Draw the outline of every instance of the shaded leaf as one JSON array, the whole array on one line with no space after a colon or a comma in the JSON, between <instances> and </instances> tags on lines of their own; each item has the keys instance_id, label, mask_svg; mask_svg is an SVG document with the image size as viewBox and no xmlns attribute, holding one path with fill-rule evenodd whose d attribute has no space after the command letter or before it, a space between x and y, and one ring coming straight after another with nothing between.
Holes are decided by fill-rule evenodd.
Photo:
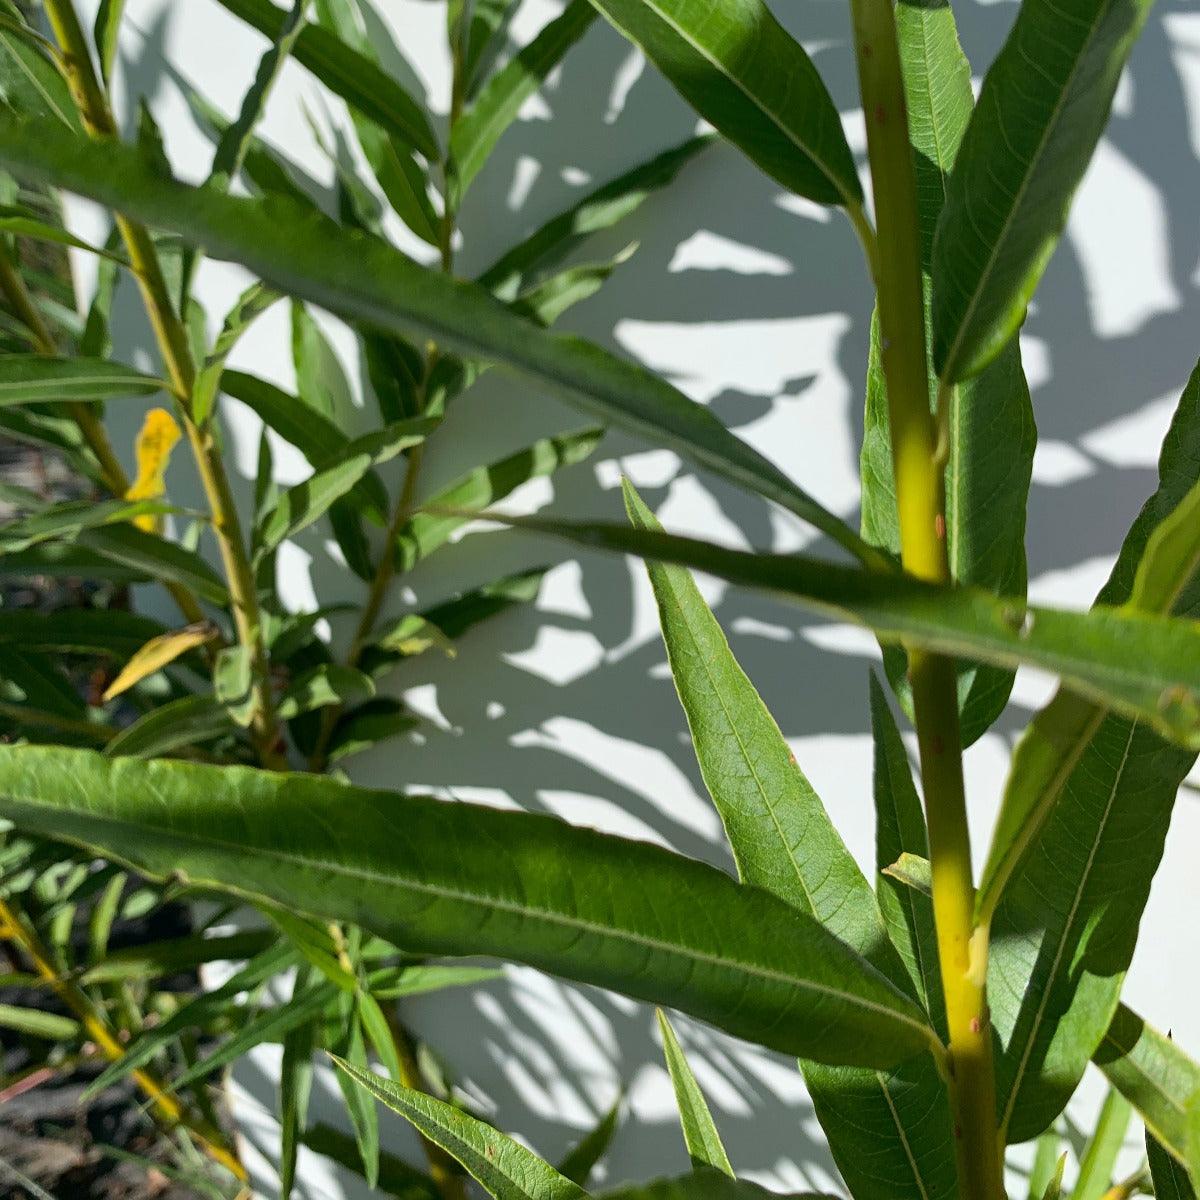
<instances>
[{"instance_id":1,"label":"shaded leaf","mask_svg":"<svg viewBox=\"0 0 1200 1200\"><path fill-rule=\"evenodd\" d=\"M664 1012L659 1008L657 1018L663 1041L664 1054L672 1083L685 1141L693 1167L697 1169L714 1168L733 1178L734 1173L707 1103L675 1033Z\"/></svg>"},{"instance_id":2,"label":"shaded leaf","mask_svg":"<svg viewBox=\"0 0 1200 1200\"><path fill-rule=\"evenodd\" d=\"M58 358L40 355L0 354L0 406L34 403L96 402L121 397L147 396L167 387L162 380L146 375L120 363L99 359L77 358Z\"/></svg>"}]
</instances>

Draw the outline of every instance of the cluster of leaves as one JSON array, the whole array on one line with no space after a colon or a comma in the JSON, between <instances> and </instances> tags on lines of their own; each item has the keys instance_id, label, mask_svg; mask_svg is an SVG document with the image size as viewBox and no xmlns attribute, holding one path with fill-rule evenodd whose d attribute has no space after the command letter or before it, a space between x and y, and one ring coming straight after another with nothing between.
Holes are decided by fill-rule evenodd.
<instances>
[{"instance_id":1,"label":"cluster of leaves","mask_svg":"<svg viewBox=\"0 0 1200 1200\"><path fill-rule=\"evenodd\" d=\"M995 722L1021 663L1055 673L1062 687L1020 740L971 916L973 985L991 997L974 1030L989 1058L986 1137L1006 1147L1051 1130L1091 1061L1114 1087L1075 1188L1087 1200L1111 1190L1115 1150L1135 1109L1149 1129L1148 1164L1156 1195L1193 1198L1200 1164L1200 1066L1119 1000L1177 791L1200 746L1200 481L1200 370L1185 388L1161 453L1159 485L1126 538L1109 581L1087 614L1027 605L1022 527L1035 435L1016 333L1107 118L1118 79L1149 5L1145 0L1025 0L975 103L950 7L852 1L866 109L879 228L873 229L835 106L807 55L758 0L714 8L687 0L591 0L722 134L789 191L847 211L879 289L879 332L868 377L862 532L855 532L668 382L598 347L544 327L612 266L543 273L598 222L609 224L699 147L694 142L598 191L471 282L451 277L453 213L496 131L592 17L577 0L507 67L488 75L486 48L506 6L450 7L455 79L449 142L441 151L412 100L380 86L359 28L341 5L316 3L317 24L258 0L222 0L274 39L242 112L221 135L213 181L199 189L173 181L146 135L138 147L92 140L42 108L0 115L0 161L21 178L74 191L249 269L260 279L204 354L184 415L204 428L219 390L240 398L304 452L297 425L329 414L303 395L262 401L266 386L223 368L236 333L274 288L293 298L298 359L324 364L301 374L301 391L328 388L330 354L298 302L318 303L358 330L386 426L316 460L310 482L277 496L264 457L249 552L269 650L293 682L265 699L241 598L197 592L211 605L229 602L239 643L217 651L209 677L196 642L129 688L178 687L186 653L211 686L171 701L202 702L224 722L212 735L116 752L125 729L99 753L62 742L0 749L0 811L24 836L62 839L164 881L252 901L287 933L280 950L302 957L293 1001L261 1021L288 1021L283 1112L288 1146L300 1139L314 1029L349 1011L334 1041L369 1178L382 1178L369 1095L394 1108L497 1198L585 1196L586 1171L557 1170L488 1125L419 1087L373 1007L378 969L395 989L411 970L449 970L396 956L509 959L681 1011L798 1059L833 1155L855 1200L999 1200L971 1190L955 1145L959 1113L946 961L934 919L940 864L907 755L883 686L872 683L877 839L874 887L854 860L690 578L693 567L868 627L879 637L898 702L916 712L905 664L955 659L962 743ZM625 525L522 520L523 527L648 559L667 650L703 775L737 863L739 879L676 854L531 815L356 788L340 780L243 765L278 748L239 734L273 706L290 723L291 749L320 762L339 726L315 709L351 712L372 678L366 653L342 675L308 625L273 608L272 554L283 540L328 512L347 563L368 566L358 521L379 499L372 468L403 453L411 475L450 398L494 362L593 416L681 455L815 525L856 562L738 552L665 533L630 488ZM340 172L337 222L318 211L251 131L283 55L292 54L350 102L363 151L395 215L440 253L442 270L420 265L388 244L364 186ZM948 579L909 574L895 561L909 533L896 457L895 358L907 354L922 421L939 434L921 469L940 473ZM623 1192L622 1196L754 1197L758 1189L736 1178L666 1020L664 1038L695 1174ZM450 525L504 492L497 467L388 521L387 575L444 542ZM447 637L445 617L410 613L381 640L368 602L372 654ZM1058 1196L1062 1159L1044 1138L1032 1195ZM915 272L897 344L892 282L910 250ZM30 627L26 649L93 654L82 634L38 643ZM75 534L135 529L125 496L121 515ZM149 757L202 745L219 764ZM554 464L573 455L557 440L522 460ZM224 185L239 170L262 195L236 200ZM155 577L195 547L164 542ZM18 380L37 380L48 359L15 359ZM441 168L440 209L420 174L431 161ZM47 544L31 512L20 554ZM127 636L117 657L127 666L149 637ZM41 419L44 391L13 407ZM916 189L887 192L915 163ZM224 1062L247 1045L237 1037L214 1056ZM1142 1173L1114 1185L1128 1196L1143 1186ZM913 228L888 227L911 203ZM154 1034L125 1058L162 1048ZM71 717L102 729L103 713ZM388 1077L368 1069L370 1045Z\"/></svg>"}]
</instances>

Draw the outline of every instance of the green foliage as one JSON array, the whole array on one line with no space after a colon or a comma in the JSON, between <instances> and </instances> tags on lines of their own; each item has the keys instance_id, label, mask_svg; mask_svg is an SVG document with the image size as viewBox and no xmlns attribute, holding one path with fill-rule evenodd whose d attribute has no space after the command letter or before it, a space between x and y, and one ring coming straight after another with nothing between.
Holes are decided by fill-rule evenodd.
<instances>
[{"instance_id":1,"label":"green foliage","mask_svg":"<svg viewBox=\"0 0 1200 1200\"><path fill-rule=\"evenodd\" d=\"M20 984L53 990L62 1012L0 1004L0 1026L51 1069L75 1054L104 1055L95 1090L130 1079L181 1147L173 1173L214 1195L232 1194L245 1171L214 1115L210 1090L222 1070L256 1046L279 1042L280 1193L292 1193L304 1145L406 1200L463 1200L467 1173L497 1200L580 1200L619 1127L620 1098L557 1168L476 1114L401 1020L406 997L487 983L498 970L456 959L508 960L688 1014L799 1061L817 1116L852 1200L1001 1200L1003 1145L1038 1138L1030 1200L1057 1200L1066 1159L1055 1124L1091 1060L1113 1088L1079 1156L1076 1200L1130 1195L1145 1179L1114 1182L1116 1155L1134 1113L1146 1124L1149 1171L1159 1198L1193 1200L1200 1161L1200 1065L1119 1001L1177 793L1200 745L1200 367L1186 387L1163 445L1158 486L1125 540L1108 584L1086 614L1027 604L1024 541L1036 429L1016 335L1100 136L1149 0L1024 0L976 103L949 6L849 0L873 204L815 61L760 0L572 0L524 45L509 0L446 0L447 95L422 97L368 0L220 0L268 40L232 120L191 96L216 153L203 187L180 184L151 105L138 105L136 145L121 141L107 90L122 44L124 4L102 0L89 41L69 0L44 0L52 41L0 0L0 292L0 432L59 456L89 489L60 502L5 484L0 577L87 581L78 607L0 610L0 738L0 929ZM741 551L669 534L626 482L626 524L504 517L519 530L644 559L691 744L738 874L546 817L412 795L401 740L423 723L398 694L435 651L470 669L469 631L536 599L546 567L466 581L457 594L416 598L424 563L498 502L593 455L609 426L666 450L810 524L854 561ZM861 536L668 379L585 339L548 328L597 291L637 247L616 228L722 138L796 196L843 210L861 242L877 298L865 384ZM600 14L714 127L579 193L470 280L456 275L462 201L530 100L592 31ZM870 677L876 863L868 880L786 738L733 652L689 567L868 628L884 646L884 671L917 736L918 775L881 683ZM1061 688L1020 737L977 892L960 750L995 726L1022 665L1055 675ZM672 1025L660 1010L660 1030L693 1173L602 1193L620 1200L752 1200L769 1194L737 1177ZM466 459L453 452L454 404L494 367L604 424L572 433L547 428ZM309 122L335 182L329 202L257 131L277 80L293 59L346 108ZM357 598L294 614L276 587L277 557L292 538L317 547L331 536ZM188 937L114 949L120 920L186 891L224 898ZM279 298L289 300L294 388L236 367L248 326ZM136 277L160 361L144 371L114 358L110 319L123 273ZM222 421L232 400L263 423L250 501L229 481ZM161 393L132 488L103 422L107 403L146 405ZM207 254L250 270L250 284L214 329L191 291ZM24 243L97 256L93 295L32 266ZM58 192L87 196L121 215L103 246L65 229ZM395 765L395 791L365 791L324 774L353 755L380 747ZM321 1053L334 1055L348 1133L312 1121L309 1102ZM415 1126L428 1171L383 1152L378 1102ZM166 453L177 433L203 491L201 506L183 509ZM236 964L225 985L181 996L171 979L219 959ZM163 587L181 618L148 619L132 584ZM280 441L295 448L310 470L283 487L274 465ZM431 488L422 470L444 445L460 473ZM418 239L421 262L388 242L397 221ZM233 905L256 909L266 924L222 928ZM227 1172L200 1178L190 1146Z\"/></svg>"}]
</instances>

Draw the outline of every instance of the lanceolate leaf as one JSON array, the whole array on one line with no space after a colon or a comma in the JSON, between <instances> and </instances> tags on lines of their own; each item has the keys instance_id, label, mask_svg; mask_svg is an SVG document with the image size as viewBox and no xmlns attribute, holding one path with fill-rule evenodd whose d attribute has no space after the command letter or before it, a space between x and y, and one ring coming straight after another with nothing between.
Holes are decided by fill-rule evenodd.
<instances>
[{"instance_id":1,"label":"lanceolate leaf","mask_svg":"<svg viewBox=\"0 0 1200 1200\"><path fill-rule=\"evenodd\" d=\"M528 480L548 475L561 468L579 463L589 457L605 432L600 429L588 429L576 433L541 439L526 449L497 462L471 472L424 502L429 511L416 513L398 535L396 545L397 562L406 570L445 543L454 531L470 519L456 514L464 510L482 510L491 503L503 499ZM437 510L457 510L453 515Z\"/></svg>"},{"instance_id":2,"label":"lanceolate leaf","mask_svg":"<svg viewBox=\"0 0 1200 1200\"><path fill-rule=\"evenodd\" d=\"M181 747L196 747L219 736L233 731L234 725L226 707L210 696L188 696L153 708L110 741L105 748L105 753L111 757L126 756L145 758L165 755Z\"/></svg>"},{"instance_id":3,"label":"lanceolate leaf","mask_svg":"<svg viewBox=\"0 0 1200 1200\"><path fill-rule=\"evenodd\" d=\"M686 1146L694 1168L700 1169L711 1167L732 1177L734 1173L709 1108L676 1034L664 1012L660 1008L656 1013L663 1040L664 1054L672 1082Z\"/></svg>"},{"instance_id":4,"label":"lanceolate leaf","mask_svg":"<svg viewBox=\"0 0 1200 1200\"><path fill-rule=\"evenodd\" d=\"M454 127L449 145L456 169L455 181L460 193L465 191L504 132L516 117L521 106L541 85L549 74L595 19L595 10L587 0L569 0L565 9L507 64L488 81Z\"/></svg>"},{"instance_id":5,"label":"lanceolate leaf","mask_svg":"<svg viewBox=\"0 0 1200 1200\"><path fill-rule=\"evenodd\" d=\"M1090 1140L1081 1158L1079 1174L1071 1194L1073 1200L1099 1200L1108 1190L1112 1182L1117 1157L1122 1147L1132 1114L1132 1106L1119 1091L1110 1091L1103 1105Z\"/></svg>"},{"instance_id":6,"label":"lanceolate leaf","mask_svg":"<svg viewBox=\"0 0 1200 1200\"><path fill-rule=\"evenodd\" d=\"M258 282L246 289L226 317L221 331L198 373L192 395L192 417L197 423L202 424L208 419L220 386L226 360L251 323L279 299L279 295Z\"/></svg>"},{"instance_id":7,"label":"lanceolate leaf","mask_svg":"<svg viewBox=\"0 0 1200 1200\"><path fill-rule=\"evenodd\" d=\"M708 1170L679 1178L623 1187L602 1194L599 1200L831 1200L831 1198L808 1193L783 1195L769 1191L749 1181L732 1179L720 1172Z\"/></svg>"},{"instance_id":8,"label":"lanceolate leaf","mask_svg":"<svg viewBox=\"0 0 1200 1200\"><path fill-rule=\"evenodd\" d=\"M1146 1135L1147 1156L1156 1200L1196 1200L1196 1191L1187 1169L1166 1151L1147 1128Z\"/></svg>"},{"instance_id":9,"label":"lanceolate leaf","mask_svg":"<svg viewBox=\"0 0 1200 1200\"><path fill-rule=\"evenodd\" d=\"M1032 1137L1061 1111L1114 1015L1150 885L1158 865L1178 787L1194 761L1194 754L1166 745L1146 722L1131 721L1061 694L1036 718L1017 748L981 887L978 910L985 919L994 911L988 995L1003 1050L996 1067L1000 1112L1011 1141ZM1129 532L1101 600L1105 605L1127 602L1153 532L1187 494L1200 472L1200 371L1190 380L1163 446L1159 487ZM1193 577L1177 595L1168 587L1157 597L1181 616L1193 618L1200 609L1200 580Z\"/></svg>"},{"instance_id":10,"label":"lanceolate leaf","mask_svg":"<svg viewBox=\"0 0 1200 1200\"><path fill-rule=\"evenodd\" d=\"M139 649L129 660L104 692L103 700L108 701L126 691L148 676L157 672L191 650L204 644L216 635L216 628L208 624L199 624L153 638Z\"/></svg>"},{"instance_id":11,"label":"lanceolate leaf","mask_svg":"<svg viewBox=\"0 0 1200 1200\"><path fill-rule=\"evenodd\" d=\"M900 986L912 987L904 965L888 937L875 896L796 761L777 724L733 656L721 629L686 569L650 563L649 568L672 671L704 779L723 822L741 877L811 914ZM802 1064L814 1103L837 1163L857 1196L883 1195L921 1197L949 1195L956 1178L946 1096L931 1063L920 1059L891 1075ZM627 483L624 496L631 521L641 529L659 529L658 523Z\"/></svg>"},{"instance_id":12,"label":"lanceolate leaf","mask_svg":"<svg viewBox=\"0 0 1200 1200\"><path fill-rule=\"evenodd\" d=\"M335 1057L334 1061L343 1072L387 1106L404 1117L424 1136L450 1154L497 1200L586 1200L586 1193L527 1148L493 1127L442 1101L379 1076L370 1071Z\"/></svg>"},{"instance_id":13,"label":"lanceolate leaf","mask_svg":"<svg viewBox=\"0 0 1200 1200\"><path fill-rule=\"evenodd\" d=\"M203 243L209 255L243 262L259 277L286 291L393 333L426 336L451 351L508 365L601 420L643 437L776 502L816 526L858 558L878 564L881 556L764 458L728 432L715 416L660 378L579 339L538 330L476 286L422 268L379 241L344 229L279 197L258 201L221 196L161 179L132 149L109 143L100 147L43 122L22 121L0 114L0 161Z\"/></svg>"},{"instance_id":14,"label":"lanceolate leaf","mask_svg":"<svg viewBox=\"0 0 1200 1200\"><path fill-rule=\"evenodd\" d=\"M1194 689L1200 689L1200 628L1194 623L1101 606L1083 614L1004 601L977 589L936 587L907 576L845 568L797 555L758 554L731 550L698 540L607 524L489 514L489 519L558 536L581 545L695 568L736 583L779 594L819 613L863 624L885 642L904 641L949 656L974 658L1006 666L1028 663L1058 674L1068 688L1140 718L1183 745L1200 743L1200 713L1189 710Z\"/></svg>"},{"instance_id":15,"label":"lanceolate leaf","mask_svg":"<svg viewBox=\"0 0 1200 1200\"><path fill-rule=\"evenodd\" d=\"M622 1106L622 1096L618 1097L610 1109L604 1113L596 1124L563 1158L557 1165L558 1171L567 1178L585 1188L593 1169L605 1154L618 1128Z\"/></svg>"},{"instance_id":16,"label":"lanceolate leaf","mask_svg":"<svg viewBox=\"0 0 1200 1200\"><path fill-rule=\"evenodd\" d=\"M28 832L66 839L135 866L150 876L181 875L194 883L364 927L417 954L498 956L672 1006L780 1051L886 1066L930 1049L934 1036L916 1006L815 921L760 890L744 888L717 870L646 844L610 837L544 817L360 789L322 778L162 761L114 760L64 749L0 747L0 813Z\"/></svg>"},{"instance_id":17,"label":"lanceolate leaf","mask_svg":"<svg viewBox=\"0 0 1200 1200\"><path fill-rule=\"evenodd\" d=\"M183 545L129 524L114 524L81 532L74 543L112 563L117 563L159 581L170 581L182 584L210 603L224 608L229 602L228 591L222 579L199 554Z\"/></svg>"},{"instance_id":18,"label":"lanceolate leaf","mask_svg":"<svg viewBox=\"0 0 1200 1200\"><path fill-rule=\"evenodd\" d=\"M712 144L713 135L703 135L691 139L616 177L547 222L507 252L479 277L479 282L503 299L515 299L538 271L555 265L590 235L611 227L635 211L651 192L671 183L680 171L699 151Z\"/></svg>"},{"instance_id":19,"label":"lanceolate leaf","mask_svg":"<svg viewBox=\"0 0 1200 1200\"><path fill-rule=\"evenodd\" d=\"M438 156L438 146L427 116L400 84L371 61L321 27L308 26L299 34L292 56L312 72L323 83L365 116L430 158ZM252 25L273 41L278 38L288 15L269 0L218 0L222 5L237 17Z\"/></svg>"},{"instance_id":20,"label":"lanceolate leaf","mask_svg":"<svg viewBox=\"0 0 1200 1200\"><path fill-rule=\"evenodd\" d=\"M978 103L949 182L946 207L939 225L934 254L934 367L941 379L954 384L985 366L1015 333L1064 225L1070 200L1104 128L1121 71L1150 8L1149 0L1024 0L1007 41L985 78Z\"/></svg>"},{"instance_id":21,"label":"lanceolate leaf","mask_svg":"<svg viewBox=\"0 0 1200 1200\"><path fill-rule=\"evenodd\" d=\"M1179 1162L1186 1164L1188 1156L1188 1105L1192 1098L1200 1094L1200 1066L1170 1039L1153 1028L1126 1006L1121 1005L1093 1058L1111 1083L1134 1107L1159 1145Z\"/></svg>"},{"instance_id":22,"label":"lanceolate leaf","mask_svg":"<svg viewBox=\"0 0 1200 1200\"><path fill-rule=\"evenodd\" d=\"M640 47L684 97L707 120L773 178L791 190L816 201L861 210L862 194L851 152L843 134L839 114L805 50L781 27L762 0L737 0L719 5L697 5L689 0L593 0L600 12L621 32Z\"/></svg>"},{"instance_id":23,"label":"lanceolate leaf","mask_svg":"<svg viewBox=\"0 0 1200 1200\"><path fill-rule=\"evenodd\" d=\"M95 402L114 398L150 395L166 388L164 382L119 363L100 359L76 358L55 358L38 355L0 355L0 405L18 405L32 403Z\"/></svg>"},{"instance_id":24,"label":"lanceolate leaf","mask_svg":"<svg viewBox=\"0 0 1200 1200\"><path fill-rule=\"evenodd\" d=\"M945 474L947 545L952 579L1011 596L1026 594L1025 514L1035 442L1032 406L1015 341L980 378L962 383L950 400L949 451ZM929 272L934 232L945 198L947 180L973 107L969 65L959 45L952 7L900 3L895 10L904 71L910 136L915 152L927 320L930 294ZM900 548L885 381L880 356L877 324L873 322L868 370L862 458L862 526L865 539L898 555ZM971 744L991 725L1005 705L1012 685L1012 672L962 662L958 666L963 744ZM906 655L898 647L884 652L887 675L907 711L911 711ZM937 378L930 373L930 404L936 403Z\"/></svg>"}]
</instances>

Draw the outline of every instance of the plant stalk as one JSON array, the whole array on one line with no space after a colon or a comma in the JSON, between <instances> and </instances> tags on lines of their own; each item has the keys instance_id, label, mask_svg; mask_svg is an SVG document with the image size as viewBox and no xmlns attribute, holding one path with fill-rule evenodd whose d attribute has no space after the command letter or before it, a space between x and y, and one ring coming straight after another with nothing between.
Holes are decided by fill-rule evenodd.
<instances>
[{"instance_id":1,"label":"plant stalk","mask_svg":"<svg viewBox=\"0 0 1200 1200\"><path fill-rule=\"evenodd\" d=\"M940 583L949 582L942 464L939 459L937 429L930 405L916 190L896 26L891 0L850 0L877 220L876 282L883 367L886 381L903 566L914 576ZM963 775L955 667L951 659L909 649L909 667L929 834L933 904L949 1034L949 1085L961 1192L964 1200L1003 1200L1002 1158L996 1120L991 1028L986 999L987 931L974 929L974 888Z\"/></svg>"},{"instance_id":2,"label":"plant stalk","mask_svg":"<svg viewBox=\"0 0 1200 1200\"><path fill-rule=\"evenodd\" d=\"M88 1036L109 1061L118 1062L125 1056L123 1047L102 1016L84 992L58 972L46 947L30 924L11 907L8 901L0 899L0 932L21 948L39 975L80 1022ZM169 1132L177 1128L184 1128L209 1155L241 1181L247 1180L247 1173L235 1152L227 1146L221 1132L185 1110L181 1103L150 1073L141 1068L130 1073L140 1089L148 1098L160 1124Z\"/></svg>"},{"instance_id":3,"label":"plant stalk","mask_svg":"<svg viewBox=\"0 0 1200 1200\"><path fill-rule=\"evenodd\" d=\"M250 654L252 712L250 732L263 765L276 770L287 767L270 687L266 647L253 570L247 556L241 526L223 460L210 426L199 427L190 417L195 368L186 330L171 299L152 238L146 227L118 214L116 218L175 396L208 503L229 589L238 641ZM44 7L60 48L72 93L89 134L100 141L118 136L108 99L96 74L88 46L72 0L45 0Z\"/></svg>"}]
</instances>

